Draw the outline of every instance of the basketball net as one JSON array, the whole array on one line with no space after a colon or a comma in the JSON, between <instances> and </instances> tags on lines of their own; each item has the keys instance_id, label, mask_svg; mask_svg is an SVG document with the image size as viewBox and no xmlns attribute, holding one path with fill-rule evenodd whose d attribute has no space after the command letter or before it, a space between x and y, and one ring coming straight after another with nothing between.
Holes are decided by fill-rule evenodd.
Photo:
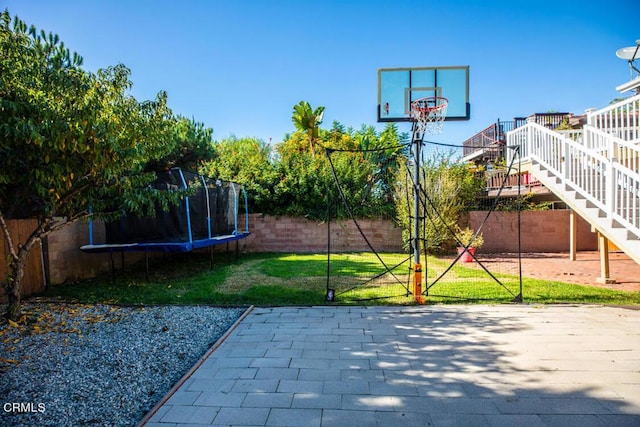
<instances>
[{"instance_id":1,"label":"basketball net","mask_svg":"<svg viewBox=\"0 0 640 427\"><path fill-rule=\"evenodd\" d=\"M415 120L416 130L422 134L438 134L442 133L443 126L447 111L448 101L445 97L425 97L411 102L411 110L410 115Z\"/></svg>"}]
</instances>

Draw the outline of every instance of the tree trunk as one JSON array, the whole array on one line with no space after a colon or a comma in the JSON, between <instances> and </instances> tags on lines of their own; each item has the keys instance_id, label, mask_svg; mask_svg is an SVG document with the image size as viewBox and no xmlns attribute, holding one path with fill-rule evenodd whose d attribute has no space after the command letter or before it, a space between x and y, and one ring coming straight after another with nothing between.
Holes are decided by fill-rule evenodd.
<instances>
[{"instance_id":1,"label":"tree trunk","mask_svg":"<svg viewBox=\"0 0 640 427\"><path fill-rule=\"evenodd\" d=\"M16 322L20 319L21 315L21 299L19 293L14 296L9 293L9 304L6 312L4 316L6 318Z\"/></svg>"},{"instance_id":2,"label":"tree trunk","mask_svg":"<svg viewBox=\"0 0 640 427\"><path fill-rule=\"evenodd\" d=\"M17 253L2 212L0 212L0 226L9 250L9 259L8 272L2 282L4 288L8 299L8 305L7 310L4 316L9 319L16 321L21 317L21 300L22 284L24 276L24 269L29 254L36 242L46 235L45 226L48 222L39 221L38 227L34 230L23 244L18 243L18 248Z\"/></svg>"},{"instance_id":3,"label":"tree trunk","mask_svg":"<svg viewBox=\"0 0 640 427\"><path fill-rule=\"evenodd\" d=\"M8 305L5 317L14 321L17 321L21 316L21 300L22 284L24 276L24 269L28 253L22 246L18 254L18 259L10 262L8 275L5 279L4 286L8 300Z\"/></svg>"}]
</instances>

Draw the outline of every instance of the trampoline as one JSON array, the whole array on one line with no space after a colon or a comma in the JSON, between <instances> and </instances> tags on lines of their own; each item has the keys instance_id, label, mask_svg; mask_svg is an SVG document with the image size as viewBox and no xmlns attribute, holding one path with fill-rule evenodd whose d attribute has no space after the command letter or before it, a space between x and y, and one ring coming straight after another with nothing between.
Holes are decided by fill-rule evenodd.
<instances>
[{"instance_id":1,"label":"trampoline","mask_svg":"<svg viewBox=\"0 0 640 427\"><path fill-rule=\"evenodd\" d=\"M163 191L188 190L187 194L179 204L170 206L168 210L163 210L160 206L156 207L154 216L139 216L128 213L116 221L105 223L105 241L101 243L94 243L94 222L89 220L89 244L79 247L82 251L90 253L146 252L189 252L195 249L206 248L243 239L249 235L247 197L243 187L235 183L213 179L177 168L173 168L159 174L152 188ZM241 210L244 214L244 230L239 229L238 215Z\"/></svg>"}]
</instances>

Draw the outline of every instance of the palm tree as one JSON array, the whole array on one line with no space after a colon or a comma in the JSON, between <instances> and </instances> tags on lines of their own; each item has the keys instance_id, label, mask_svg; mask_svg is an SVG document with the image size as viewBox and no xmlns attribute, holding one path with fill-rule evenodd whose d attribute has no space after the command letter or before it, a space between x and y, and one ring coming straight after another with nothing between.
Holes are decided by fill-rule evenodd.
<instances>
[{"instance_id":1,"label":"palm tree","mask_svg":"<svg viewBox=\"0 0 640 427\"><path fill-rule=\"evenodd\" d=\"M315 145L319 138L319 126L322 122L323 115L325 108L323 105L313 110L308 102L304 101L300 101L298 104L294 105L293 110L292 120L296 128L306 133L309 146L314 154L315 152Z\"/></svg>"}]
</instances>

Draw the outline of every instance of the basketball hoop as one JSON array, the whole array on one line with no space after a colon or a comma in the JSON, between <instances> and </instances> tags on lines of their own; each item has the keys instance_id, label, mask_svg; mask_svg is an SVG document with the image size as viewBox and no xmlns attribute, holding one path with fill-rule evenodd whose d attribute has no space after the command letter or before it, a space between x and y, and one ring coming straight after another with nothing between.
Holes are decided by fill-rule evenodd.
<instances>
[{"instance_id":1,"label":"basketball hoop","mask_svg":"<svg viewBox=\"0 0 640 427\"><path fill-rule=\"evenodd\" d=\"M441 134L447 111L448 102L447 98L441 97L425 97L411 102L411 108L410 115L415 121L418 131L423 134Z\"/></svg>"}]
</instances>

